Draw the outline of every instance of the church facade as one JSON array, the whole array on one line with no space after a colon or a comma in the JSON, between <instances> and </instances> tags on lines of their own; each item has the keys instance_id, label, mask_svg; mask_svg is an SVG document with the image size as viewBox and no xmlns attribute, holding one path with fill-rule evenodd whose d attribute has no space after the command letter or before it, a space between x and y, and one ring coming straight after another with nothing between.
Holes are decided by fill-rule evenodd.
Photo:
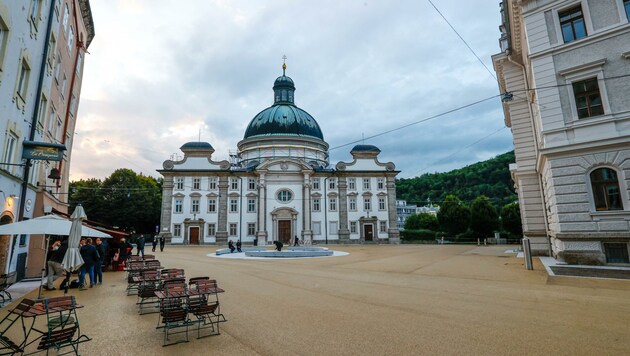
<instances>
[{"instance_id":1,"label":"church facade","mask_svg":"<svg viewBox=\"0 0 630 356\"><path fill-rule=\"evenodd\" d=\"M189 142L180 147L185 157L179 161L166 160L159 172L164 176L160 234L173 244L225 244L230 240L259 245L271 244L277 240L287 244L293 242L296 237L304 244L345 243L399 243L399 233L397 225L395 179L398 172L392 162L382 163L377 160L380 150L372 145L356 145L351 151L352 161L337 163L333 168L329 163L328 145L316 120L294 104L294 81L284 73L287 66L283 66L283 74L274 82L274 104L257 114L251 121L238 145L238 153L236 162L212 160L213 148L208 142Z\"/></svg>"}]
</instances>

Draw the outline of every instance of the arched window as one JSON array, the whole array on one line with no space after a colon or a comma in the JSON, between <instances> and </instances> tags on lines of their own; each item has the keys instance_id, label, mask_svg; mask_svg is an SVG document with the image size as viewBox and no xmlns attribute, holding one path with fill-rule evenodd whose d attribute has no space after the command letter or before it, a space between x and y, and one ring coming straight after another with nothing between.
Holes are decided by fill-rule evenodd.
<instances>
[{"instance_id":1,"label":"arched window","mask_svg":"<svg viewBox=\"0 0 630 356\"><path fill-rule=\"evenodd\" d=\"M590 173L590 177L595 207L597 211L616 210L623 210L623 205L621 199L620 189L617 174L615 170L608 168L599 168Z\"/></svg>"}]
</instances>

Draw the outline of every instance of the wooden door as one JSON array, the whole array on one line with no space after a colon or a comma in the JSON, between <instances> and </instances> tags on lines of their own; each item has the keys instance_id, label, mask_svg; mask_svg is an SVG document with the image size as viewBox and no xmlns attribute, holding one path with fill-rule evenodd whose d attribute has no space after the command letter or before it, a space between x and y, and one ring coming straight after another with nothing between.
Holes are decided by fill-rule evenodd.
<instances>
[{"instance_id":1,"label":"wooden door","mask_svg":"<svg viewBox=\"0 0 630 356\"><path fill-rule=\"evenodd\" d=\"M364 240L367 241L373 241L373 225L371 224L365 224L364 227Z\"/></svg>"},{"instance_id":2,"label":"wooden door","mask_svg":"<svg viewBox=\"0 0 630 356\"><path fill-rule=\"evenodd\" d=\"M199 227L191 227L189 231L190 235L189 238L190 244L197 245L199 245Z\"/></svg>"},{"instance_id":3,"label":"wooden door","mask_svg":"<svg viewBox=\"0 0 630 356\"><path fill-rule=\"evenodd\" d=\"M290 245L291 243L291 221L289 220L279 220L278 223L278 233L279 231L278 237L279 241L286 245Z\"/></svg>"}]
</instances>

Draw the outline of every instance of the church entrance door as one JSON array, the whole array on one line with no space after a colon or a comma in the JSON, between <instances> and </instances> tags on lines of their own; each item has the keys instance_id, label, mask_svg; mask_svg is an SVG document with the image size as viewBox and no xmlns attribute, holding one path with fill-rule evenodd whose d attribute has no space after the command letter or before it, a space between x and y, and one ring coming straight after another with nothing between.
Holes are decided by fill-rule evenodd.
<instances>
[{"instance_id":1,"label":"church entrance door","mask_svg":"<svg viewBox=\"0 0 630 356\"><path fill-rule=\"evenodd\" d=\"M365 224L364 227L364 240L367 241L373 241L373 225L371 224Z\"/></svg>"},{"instance_id":2,"label":"church entrance door","mask_svg":"<svg viewBox=\"0 0 630 356\"><path fill-rule=\"evenodd\" d=\"M190 240L190 244L195 245L199 245L199 227L191 227L189 231L190 235L189 242Z\"/></svg>"},{"instance_id":3,"label":"church entrance door","mask_svg":"<svg viewBox=\"0 0 630 356\"><path fill-rule=\"evenodd\" d=\"M278 240L282 242L282 243L286 245L290 245L291 239L291 220L278 220Z\"/></svg>"}]
</instances>

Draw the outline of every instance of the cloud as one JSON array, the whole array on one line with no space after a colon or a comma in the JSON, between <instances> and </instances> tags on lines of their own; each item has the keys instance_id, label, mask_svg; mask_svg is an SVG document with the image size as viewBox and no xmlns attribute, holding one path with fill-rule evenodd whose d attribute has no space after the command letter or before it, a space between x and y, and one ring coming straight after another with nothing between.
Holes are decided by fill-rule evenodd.
<instances>
[{"instance_id":1,"label":"cloud","mask_svg":"<svg viewBox=\"0 0 630 356\"><path fill-rule=\"evenodd\" d=\"M187 1L186 6L167 0L120 0L116 2L93 2L92 7L97 32L86 61L81 101L72 156L71 179L93 177L102 178L123 167L157 176L156 170L187 141L209 141L216 148L215 159L226 159L230 150L235 150L251 118L272 103L272 84L281 73L282 55L287 54L287 72L296 82L296 104L316 117L331 148L339 146L426 118L498 94L496 82L427 2L399 1L384 2L362 1ZM461 149L504 125L500 101L495 99L451 114L365 141L382 149L380 160L395 162L403 177L434 171L453 169L512 149L511 136L507 129L467 149ZM443 0L436 4L490 68L490 55L497 52L499 13L496 3ZM350 146L331 150L331 163L350 159Z\"/></svg>"}]
</instances>

